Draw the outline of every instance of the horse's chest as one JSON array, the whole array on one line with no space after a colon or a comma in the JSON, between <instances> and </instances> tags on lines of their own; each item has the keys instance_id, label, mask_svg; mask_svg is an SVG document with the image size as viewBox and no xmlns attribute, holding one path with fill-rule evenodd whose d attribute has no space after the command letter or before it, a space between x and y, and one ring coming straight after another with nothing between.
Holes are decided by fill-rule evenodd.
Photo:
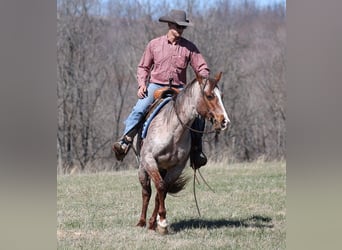
<instances>
[{"instance_id":1,"label":"horse's chest","mask_svg":"<svg viewBox=\"0 0 342 250\"><path fill-rule=\"evenodd\" d=\"M168 150L162 151L164 152L158 152L160 153L155 155L157 156L155 157L158 163L158 166L168 169L167 168L173 167L182 163L186 162L189 154L189 149L179 148L178 149Z\"/></svg>"},{"instance_id":2,"label":"horse's chest","mask_svg":"<svg viewBox=\"0 0 342 250\"><path fill-rule=\"evenodd\" d=\"M153 159L155 159L157 163L159 168L169 169L179 165L185 164L188 158L190 150L190 134L183 134L179 133L175 136L176 130L172 133L161 133L157 136L153 136L152 137L150 133L145 140L151 140L147 142L149 143L144 142L141 154L151 154ZM150 146L146 147L147 143Z\"/></svg>"}]
</instances>

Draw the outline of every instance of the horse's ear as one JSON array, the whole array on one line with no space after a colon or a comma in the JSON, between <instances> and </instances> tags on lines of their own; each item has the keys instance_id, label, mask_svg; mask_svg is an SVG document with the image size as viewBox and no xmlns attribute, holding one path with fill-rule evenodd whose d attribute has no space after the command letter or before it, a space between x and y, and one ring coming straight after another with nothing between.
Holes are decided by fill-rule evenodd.
<instances>
[{"instance_id":1,"label":"horse's ear","mask_svg":"<svg viewBox=\"0 0 342 250\"><path fill-rule=\"evenodd\" d=\"M223 72L219 72L215 77L215 81L217 82L221 79L222 73Z\"/></svg>"},{"instance_id":2,"label":"horse's ear","mask_svg":"<svg viewBox=\"0 0 342 250\"><path fill-rule=\"evenodd\" d=\"M202 83L203 79L203 77L201 75L196 72L196 78L199 83Z\"/></svg>"}]
</instances>

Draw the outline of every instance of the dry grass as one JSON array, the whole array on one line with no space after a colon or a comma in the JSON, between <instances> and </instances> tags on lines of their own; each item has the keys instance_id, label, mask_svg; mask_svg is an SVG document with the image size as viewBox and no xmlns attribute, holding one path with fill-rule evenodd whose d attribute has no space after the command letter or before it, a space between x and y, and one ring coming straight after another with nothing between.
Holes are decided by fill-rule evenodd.
<instances>
[{"instance_id":1,"label":"dry grass","mask_svg":"<svg viewBox=\"0 0 342 250\"><path fill-rule=\"evenodd\" d=\"M139 218L141 206L141 192L136 170L94 174L62 175L58 176L57 205L57 231L58 249L228 249L285 249L285 200L286 196L285 185L286 173L285 162L277 162L271 163L257 162L255 163L226 165L222 164L210 165L202 168L201 172L216 193L211 191L202 183L196 186L197 197L202 216L198 217L192 191L192 183L188 184L185 190L180 193L176 197L168 196L166 201L167 215L170 225L170 234L165 236L134 226ZM154 200L152 198L148 215L150 216ZM189 167L188 174L193 174Z\"/></svg>"}]
</instances>

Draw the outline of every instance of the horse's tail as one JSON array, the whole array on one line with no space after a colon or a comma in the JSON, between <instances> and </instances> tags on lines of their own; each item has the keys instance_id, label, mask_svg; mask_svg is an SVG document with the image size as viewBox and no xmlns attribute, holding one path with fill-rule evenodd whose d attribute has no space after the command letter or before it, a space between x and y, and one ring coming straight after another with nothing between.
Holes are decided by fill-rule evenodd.
<instances>
[{"instance_id":1,"label":"horse's tail","mask_svg":"<svg viewBox=\"0 0 342 250\"><path fill-rule=\"evenodd\" d=\"M177 180L174 183L169 186L167 192L171 194L174 194L179 192L184 189L185 186L190 179L190 177L185 175L186 174L181 174Z\"/></svg>"}]
</instances>

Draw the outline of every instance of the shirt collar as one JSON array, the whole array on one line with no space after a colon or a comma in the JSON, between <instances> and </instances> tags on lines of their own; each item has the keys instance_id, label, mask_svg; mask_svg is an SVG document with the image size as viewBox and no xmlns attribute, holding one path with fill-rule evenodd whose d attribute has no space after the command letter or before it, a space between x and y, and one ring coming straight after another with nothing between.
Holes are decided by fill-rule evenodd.
<instances>
[{"instance_id":1,"label":"shirt collar","mask_svg":"<svg viewBox=\"0 0 342 250\"><path fill-rule=\"evenodd\" d=\"M183 39L181 36L176 42L175 44L177 45L181 44L181 42ZM164 37L166 43L171 44L171 43L168 39L166 34Z\"/></svg>"}]
</instances>

